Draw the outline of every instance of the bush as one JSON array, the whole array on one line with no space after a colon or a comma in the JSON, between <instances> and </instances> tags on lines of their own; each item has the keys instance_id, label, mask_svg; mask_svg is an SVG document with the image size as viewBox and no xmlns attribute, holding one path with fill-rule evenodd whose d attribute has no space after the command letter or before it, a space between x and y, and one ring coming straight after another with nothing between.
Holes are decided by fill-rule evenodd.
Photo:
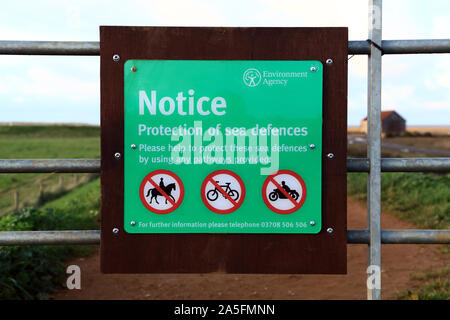
<instances>
[{"instance_id":1,"label":"bush","mask_svg":"<svg viewBox=\"0 0 450 320\"><path fill-rule=\"evenodd\" d=\"M56 288L61 286L64 271L62 260L68 257L71 251L69 247L33 246L7 247L0 247L0 285L2 288L0 291L0 299L43 299ZM25 208L7 216L0 220L0 231L14 231L19 230L23 231L44 229L49 230L54 230L59 223L59 219L55 214L53 210L38 210L34 208Z\"/></svg>"},{"instance_id":2,"label":"bush","mask_svg":"<svg viewBox=\"0 0 450 320\"><path fill-rule=\"evenodd\" d=\"M0 248L0 299L47 299L52 292L62 288L63 281L66 275L64 261L74 257L92 252L93 246L5 246ZM98 227L99 197L99 181L98 179L70 192L65 196L50 203L43 208L25 208L10 214L0 219L0 231L60 230L69 229L92 229Z\"/></svg>"}]
</instances>

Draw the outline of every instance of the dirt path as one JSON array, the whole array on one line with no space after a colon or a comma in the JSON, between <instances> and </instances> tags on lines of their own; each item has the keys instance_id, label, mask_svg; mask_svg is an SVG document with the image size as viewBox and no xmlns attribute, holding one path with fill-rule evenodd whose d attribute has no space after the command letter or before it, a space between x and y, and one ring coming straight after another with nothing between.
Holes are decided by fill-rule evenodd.
<instances>
[{"instance_id":1,"label":"dirt path","mask_svg":"<svg viewBox=\"0 0 450 320\"><path fill-rule=\"evenodd\" d=\"M348 275L273 275L195 274L111 275L102 275L99 270L99 254L70 262L80 266L82 279L81 290L64 290L55 295L53 299L200 299L279 299L283 300L294 299L366 299L366 288L367 246L350 244L348 248ZM398 293L416 285L408 276L412 273L418 273L432 269L448 267L450 261L447 256L435 252L441 247L437 245L382 245L382 276L383 298L387 299L392 298ZM348 198L348 229L362 229L366 227L366 210L362 205ZM387 214L382 215L382 229L414 229L413 226Z\"/></svg>"}]
</instances>

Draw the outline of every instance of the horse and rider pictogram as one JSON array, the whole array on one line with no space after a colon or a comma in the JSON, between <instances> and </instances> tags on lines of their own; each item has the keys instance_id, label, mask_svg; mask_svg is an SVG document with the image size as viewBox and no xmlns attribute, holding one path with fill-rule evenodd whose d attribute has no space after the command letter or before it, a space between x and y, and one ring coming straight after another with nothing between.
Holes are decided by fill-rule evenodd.
<instances>
[{"instance_id":1,"label":"horse and rider pictogram","mask_svg":"<svg viewBox=\"0 0 450 320\"><path fill-rule=\"evenodd\" d=\"M171 212L178 208L182 201L184 196L184 188L181 179L173 172L166 170L156 170L147 175L143 180L140 187L140 197L143 204L149 211L159 214L166 214Z\"/></svg>"},{"instance_id":2,"label":"horse and rider pictogram","mask_svg":"<svg viewBox=\"0 0 450 320\"><path fill-rule=\"evenodd\" d=\"M176 190L176 183L171 183L166 186L164 183L164 178L162 177L160 178L159 189L161 190L169 197L175 202L175 198L171 194L173 190ZM169 199L163 196L163 195L155 186L154 188L150 188L147 192L146 197L147 198L151 195L150 201L149 203L151 204L153 199L158 205L159 203L157 197L160 196L164 198L165 200L166 205Z\"/></svg>"}]
</instances>

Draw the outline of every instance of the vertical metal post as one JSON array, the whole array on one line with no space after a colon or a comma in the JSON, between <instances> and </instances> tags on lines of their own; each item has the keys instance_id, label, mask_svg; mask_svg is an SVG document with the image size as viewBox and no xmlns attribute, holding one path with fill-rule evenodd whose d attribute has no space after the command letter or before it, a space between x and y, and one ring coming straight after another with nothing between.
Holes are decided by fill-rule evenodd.
<instances>
[{"instance_id":1,"label":"vertical metal post","mask_svg":"<svg viewBox=\"0 0 450 320\"><path fill-rule=\"evenodd\" d=\"M368 60L368 155L370 166L368 178L367 202L368 214L368 227L370 234L370 238L368 250L367 286L368 300L381 300L381 189L381 57L382 53L380 49L382 44L382 0L369 0L369 39L371 40L370 53Z\"/></svg>"}]
</instances>

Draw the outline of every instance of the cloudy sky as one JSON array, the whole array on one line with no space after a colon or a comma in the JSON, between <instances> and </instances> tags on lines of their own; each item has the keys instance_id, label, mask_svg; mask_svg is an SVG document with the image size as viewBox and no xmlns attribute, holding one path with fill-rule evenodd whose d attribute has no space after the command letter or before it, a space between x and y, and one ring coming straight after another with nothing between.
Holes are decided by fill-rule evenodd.
<instances>
[{"instance_id":1,"label":"cloudy sky","mask_svg":"<svg viewBox=\"0 0 450 320\"><path fill-rule=\"evenodd\" d=\"M81 0L66 1L52 0L16 0L3 2L0 14L0 40L52 40L99 41L99 25L172 26L259 26L294 27L344 26L349 27L349 40L364 40L368 38L368 0L316 0L312 1L264 0L190 0L131 0L127 1ZM99 124L99 57L21 56L0 56L0 122L20 121L47 122L70 122ZM433 55L384 55L383 60L383 76L382 105L384 110L395 109L406 118L409 125L450 125L450 54ZM450 38L450 0L383 0L383 39L405 39ZM357 125L366 114L367 92L367 56L354 56L349 61L348 121L350 125Z\"/></svg>"}]
</instances>

